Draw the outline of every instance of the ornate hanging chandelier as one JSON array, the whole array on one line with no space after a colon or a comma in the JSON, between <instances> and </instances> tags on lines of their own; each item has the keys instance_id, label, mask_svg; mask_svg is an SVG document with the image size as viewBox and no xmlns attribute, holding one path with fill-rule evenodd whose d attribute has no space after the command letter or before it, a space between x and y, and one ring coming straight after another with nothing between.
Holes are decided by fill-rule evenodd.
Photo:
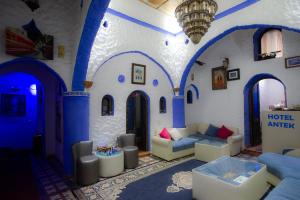
<instances>
[{"instance_id":1,"label":"ornate hanging chandelier","mask_svg":"<svg viewBox=\"0 0 300 200\"><path fill-rule=\"evenodd\" d=\"M175 15L180 25L187 36L191 39L194 44L198 44L210 26L211 22L214 20L215 12L216 14L218 8L217 3L213 0L183 0L183 2L177 7L175 11Z\"/></svg>"}]
</instances>

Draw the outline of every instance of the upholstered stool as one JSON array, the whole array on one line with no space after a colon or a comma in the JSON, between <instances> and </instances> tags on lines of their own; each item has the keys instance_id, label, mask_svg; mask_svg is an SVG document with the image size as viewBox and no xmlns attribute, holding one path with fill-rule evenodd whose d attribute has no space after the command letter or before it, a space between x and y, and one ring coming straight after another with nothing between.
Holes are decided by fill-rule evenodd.
<instances>
[{"instance_id":1,"label":"upholstered stool","mask_svg":"<svg viewBox=\"0 0 300 200\"><path fill-rule=\"evenodd\" d=\"M126 169L130 169L135 168L138 166L138 147L134 146L125 146L127 147L123 147L124 155L124 164Z\"/></svg>"},{"instance_id":2,"label":"upholstered stool","mask_svg":"<svg viewBox=\"0 0 300 200\"><path fill-rule=\"evenodd\" d=\"M98 180L98 175L99 167L98 157L97 157L94 155L86 155L88 156L83 156L78 159L78 164L77 179L79 184L82 185L90 185L97 182Z\"/></svg>"}]
</instances>

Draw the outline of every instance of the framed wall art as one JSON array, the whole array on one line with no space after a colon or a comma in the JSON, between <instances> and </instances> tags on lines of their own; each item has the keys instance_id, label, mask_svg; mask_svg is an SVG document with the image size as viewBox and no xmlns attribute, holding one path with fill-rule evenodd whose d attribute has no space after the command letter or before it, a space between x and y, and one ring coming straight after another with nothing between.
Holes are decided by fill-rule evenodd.
<instances>
[{"instance_id":1,"label":"framed wall art","mask_svg":"<svg viewBox=\"0 0 300 200\"><path fill-rule=\"evenodd\" d=\"M297 56L295 57L286 58L285 60L285 67L288 68L300 67L300 56Z\"/></svg>"},{"instance_id":2,"label":"framed wall art","mask_svg":"<svg viewBox=\"0 0 300 200\"><path fill-rule=\"evenodd\" d=\"M132 64L132 84L138 84L145 85L146 79L146 65L139 64L133 63Z\"/></svg>"},{"instance_id":3,"label":"framed wall art","mask_svg":"<svg viewBox=\"0 0 300 200\"><path fill-rule=\"evenodd\" d=\"M221 67L213 68L212 71L212 89L214 90L227 89L227 83L226 70L223 66Z\"/></svg>"},{"instance_id":4,"label":"framed wall art","mask_svg":"<svg viewBox=\"0 0 300 200\"><path fill-rule=\"evenodd\" d=\"M239 80L240 78L240 69L231 69L233 70L228 70L227 73L227 81Z\"/></svg>"}]
</instances>

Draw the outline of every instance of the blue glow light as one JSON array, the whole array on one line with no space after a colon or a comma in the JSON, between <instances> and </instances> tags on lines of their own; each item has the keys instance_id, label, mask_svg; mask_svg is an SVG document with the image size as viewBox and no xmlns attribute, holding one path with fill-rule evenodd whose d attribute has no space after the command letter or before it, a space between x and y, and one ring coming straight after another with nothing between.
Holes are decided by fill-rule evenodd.
<instances>
[{"instance_id":1,"label":"blue glow light","mask_svg":"<svg viewBox=\"0 0 300 200\"><path fill-rule=\"evenodd\" d=\"M30 87L30 91L32 95L36 96L37 94L37 89L36 84L32 84Z\"/></svg>"}]
</instances>

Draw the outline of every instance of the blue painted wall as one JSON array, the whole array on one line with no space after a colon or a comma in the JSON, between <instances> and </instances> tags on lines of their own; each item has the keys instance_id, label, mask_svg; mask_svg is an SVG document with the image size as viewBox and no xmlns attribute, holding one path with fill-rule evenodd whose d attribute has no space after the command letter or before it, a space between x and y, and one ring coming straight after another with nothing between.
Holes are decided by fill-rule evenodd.
<instances>
[{"instance_id":1,"label":"blue painted wall","mask_svg":"<svg viewBox=\"0 0 300 200\"><path fill-rule=\"evenodd\" d=\"M63 102L64 110L63 108L64 114L64 170L67 175L72 175L73 173L72 145L80 141L84 141L89 139L89 96L85 95L75 94L71 92L64 96Z\"/></svg>"},{"instance_id":2,"label":"blue painted wall","mask_svg":"<svg viewBox=\"0 0 300 200\"><path fill-rule=\"evenodd\" d=\"M176 128L181 128L185 127L185 114L184 96L174 96L173 99L172 104L173 102L173 127Z\"/></svg>"},{"instance_id":3,"label":"blue painted wall","mask_svg":"<svg viewBox=\"0 0 300 200\"><path fill-rule=\"evenodd\" d=\"M92 46L97 33L104 15L109 4L110 0L92 0L88 11L80 41L76 58L76 61L74 69L72 86L72 90L75 91L83 91L84 89L83 81L85 81L88 65L88 63Z\"/></svg>"},{"instance_id":4,"label":"blue painted wall","mask_svg":"<svg viewBox=\"0 0 300 200\"><path fill-rule=\"evenodd\" d=\"M26 98L26 114L23 116L8 116L0 113L0 147L6 147L16 149L28 149L32 148L32 139L34 135L38 132L37 128L43 126L43 124L37 124L44 122L38 119L39 118L43 117L39 111L42 105L39 99L38 94L35 94L36 91L30 90L30 86L34 84L37 86L37 89L41 87L40 82L34 77L30 75L23 73L11 73L9 74L0 76L0 102L1 100L1 94L9 94L24 95Z\"/></svg>"}]
</instances>

